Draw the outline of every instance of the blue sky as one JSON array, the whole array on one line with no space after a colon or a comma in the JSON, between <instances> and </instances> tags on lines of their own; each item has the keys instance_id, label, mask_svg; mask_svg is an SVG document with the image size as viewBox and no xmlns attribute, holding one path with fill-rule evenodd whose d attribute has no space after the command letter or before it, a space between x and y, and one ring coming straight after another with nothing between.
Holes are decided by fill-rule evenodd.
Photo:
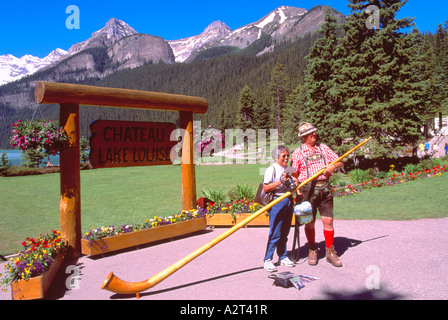
<instances>
[{"instance_id":1,"label":"blue sky","mask_svg":"<svg viewBox=\"0 0 448 320\"><path fill-rule=\"evenodd\" d=\"M67 50L74 44L89 38L92 33L102 28L110 18L115 18L125 21L138 32L159 36L167 40L175 40L199 34L213 21L220 20L225 23L233 30L250 23L258 20L278 7L283 5L299 7L309 9L316 5L330 5L344 14L351 13L347 7L348 0L227 0L221 1L177 0L161 1L123 0L95 1L91 0L25 1L11 1L7 0L2 2L0 13L0 55L11 54L17 57L29 54L43 58L56 48ZM444 0L409 0L400 12L399 17L416 17L415 22L420 30L435 33L438 25L448 20L448 2ZM66 29L66 20L70 14L66 13L66 8L70 5L76 5L80 12L80 29Z\"/></svg>"}]
</instances>

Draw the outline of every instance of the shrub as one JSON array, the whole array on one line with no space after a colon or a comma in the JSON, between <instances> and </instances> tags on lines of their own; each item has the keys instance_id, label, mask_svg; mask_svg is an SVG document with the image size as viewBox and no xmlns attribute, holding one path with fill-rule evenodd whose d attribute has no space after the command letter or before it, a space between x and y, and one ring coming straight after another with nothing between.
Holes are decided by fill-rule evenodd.
<instances>
[{"instance_id":1,"label":"shrub","mask_svg":"<svg viewBox=\"0 0 448 320\"><path fill-rule=\"evenodd\" d=\"M330 184L336 186L346 186L347 184L343 179L343 175L339 173L335 173L330 179Z\"/></svg>"},{"instance_id":2,"label":"shrub","mask_svg":"<svg viewBox=\"0 0 448 320\"><path fill-rule=\"evenodd\" d=\"M350 172L350 178L353 184L354 183L362 183L369 180L369 175L368 171L360 169L355 169Z\"/></svg>"},{"instance_id":3,"label":"shrub","mask_svg":"<svg viewBox=\"0 0 448 320\"><path fill-rule=\"evenodd\" d=\"M379 179L385 179L387 176L387 172L383 171L381 171L375 176Z\"/></svg>"},{"instance_id":4,"label":"shrub","mask_svg":"<svg viewBox=\"0 0 448 320\"><path fill-rule=\"evenodd\" d=\"M415 173L419 171L419 166L416 164L415 164L410 163L406 165L403 169L403 170L406 174Z\"/></svg>"},{"instance_id":5,"label":"shrub","mask_svg":"<svg viewBox=\"0 0 448 320\"><path fill-rule=\"evenodd\" d=\"M238 184L237 186L228 192L228 196L231 202L232 201L246 199L254 199L256 194L253 186L248 184L246 185Z\"/></svg>"},{"instance_id":6,"label":"shrub","mask_svg":"<svg viewBox=\"0 0 448 320\"><path fill-rule=\"evenodd\" d=\"M213 201L214 202L221 203L219 202L224 202L224 201L226 197L225 193L221 190L209 189L203 189L202 192L203 196Z\"/></svg>"},{"instance_id":7,"label":"shrub","mask_svg":"<svg viewBox=\"0 0 448 320\"><path fill-rule=\"evenodd\" d=\"M12 166L10 161L8 159L7 153L5 152L3 153L2 153L0 161L0 175L1 175Z\"/></svg>"}]
</instances>

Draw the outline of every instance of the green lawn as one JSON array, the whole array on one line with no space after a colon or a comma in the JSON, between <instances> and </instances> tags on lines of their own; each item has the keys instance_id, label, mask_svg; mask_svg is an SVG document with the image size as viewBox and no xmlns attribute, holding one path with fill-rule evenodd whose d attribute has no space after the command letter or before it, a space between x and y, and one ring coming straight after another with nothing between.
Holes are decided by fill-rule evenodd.
<instances>
[{"instance_id":1,"label":"green lawn","mask_svg":"<svg viewBox=\"0 0 448 320\"><path fill-rule=\"evenodd\" d=\"M361 191L361 193L353 196L338 198L335 199L335 219L342 219L359 220L363 219L376 220L404 220L430 218L439 218L448 216L448 195L447 191L448 181L448 173L443 174L443 175L425 179L421 179L409 182L403 184Z\"/></svg>"},{"instance_id":2,"label":"green lawn","mask_svg":"<svg viewBox=\"0 0 448 320\"><path fill-rule=\"evenodd\" d=\"M83 233L93 226L105 226L139 222L154 216L166 216L180 212L182 206L181 191L181 173L180 166L147 167L91 170L81 172L81 197L82 229ZM0 178L0 256L15 253L20 249L20 243L27 237L33 237L53 229L59 229L59 174L47 174L49 175ZM401 185L364 191L360 194L335 200L335 219L384 219L391 220L446 217L448 204L446 189L448 182L448 173L442 176L414 181ZM201 197L201 190L208 188L220 189L226 193L238 184L250 184L256 187L263 178L259 171L267 165L247 165L196 166L197 194Z\"/></svg>"},{"instance_id":3,"label":"green lawn","mask_svg":"<svg viewBox=\"0 0 448 320\"><path fill-rule=\"evenodd\" d=\"M81 196L82 232L86 231L92 226L106 226L139 222L155 216L167 216L180 213L182 207L181 184L181 171L180 166L160 166L156 167L143 167L93 170L81 171ZM0 177L0 201L1 205L0 218L0 255L6 255L15 252L20 249L20 243L27 237L32 237L53 229L59 230L59 174L48 174L48 175L13 177ZM208 188L220 189L227 192L239 183L257 185L263 177L259 173L262 165L225 165L223 166L196 166L197 194L201 197L201 190Z\"/></svg>"}]
</instances>

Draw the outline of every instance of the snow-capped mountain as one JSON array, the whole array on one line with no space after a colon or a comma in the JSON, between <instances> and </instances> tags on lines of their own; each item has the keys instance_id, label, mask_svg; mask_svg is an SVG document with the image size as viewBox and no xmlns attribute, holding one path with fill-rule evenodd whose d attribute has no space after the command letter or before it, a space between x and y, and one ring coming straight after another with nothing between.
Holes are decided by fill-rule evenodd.
<instances>
[{"instance_id":1,"label":"snow-capped mountain","mask_svg":"<svg viewBox=\"0 0 448 320\"><path fill-rule=\"evenodd\" d=\"M44 68L54 68L51 72L45 75L45 81L82 81L88 77L100 79L107 75L123 69L138 67L148 63L161 63L188 62L193 60L203 51L214 47L226 46L243 49L266 36L262 43L265 48L257 51L258 55L271 51L275 45L284 41L292 41L311 33L316 32L325 19L325 6L317 6L309 10L287 6L281 6L259 20L232 31L230 27L220 21L212 22L201 34L178 40L167 41L159 37L138 32L124 22L114 18L110 19L103 28L93 33L91 38L73 45L68 51L57 49L42 59L27 55L19 59L11 55L0 56L0 85L22 78ZM335 12L340 19L344 18L342 14Z\"/></svg>"},{"instance_id":2,"label":"snow-capped mountain","mask_svg":"<svg viewBox=\"0 0 448 320\"><path fill-rule=\"evenodd\" d=\"M60 49L53 50L47 57L41 59L37 57L29 55L26 55L20 58L15 57L11 54L0 56L0 85L17 80L21 78L32 74L39 70L52 65L84 50L95 47L106 47L108 48L127 36L137 34L137 31L124 22L114 18L112 18L106 23L105 27L93 33L91 38L79 43L75 44L67 51Z\"/></svg>"},{"instance_id":3,"label":"snow-capped mountain","mask_svg":"<svg viewBox=\"0 0 448 320\"><path fill-rule=\"evenodd\" d=\"M220 45L238 46L240 48L244 48L260 38L264 34L271 35L284 23L292 19L296 21L299 17L307 13L307 10L300 8L286 6L282 6L273 11L261 19L255 22L239 28L232 32L220 41Z\"/></svg>"},{"instance_id":4,"label":"snow-capped mountain","mask_svg":"<svg viewBox=\"0 0 448 320\"><path fill-rule=\"evenodd\" d=\"M211 23L200 35L178 40L168 41L171 47L176 58L176 62L183 62L188 59L193 51L197 50L205 45L218 39L221 39L229 34L231 30L229 26L222 22L218 20Z\"/></svg>"},{"instance_id":5,"label":"snow-capped mountain","mask_svg":"<svg viewBox=\"0 0 448 320\"><path fill-rule=\"evenodd\" d=\"M30 75L43 68L55 62L60 60L63 56L67 54L67 51L60 49L56 49L47 56L43 58L36 57L31 55L25 55L20 58L18 58L10 54L0 56L0 85L17 80L25 76Z\"/></svg>"},{"instance_id":6,"label":"snow-capped mountain","mask_svg":"<svg viewBox=\"0 0 448 320\"><path fill-rule=\"evenodd\" d=\"M220 21L216 21L209 25L200 35L173 41L169 41L174 53L177 62L186 62L188 58L193 57L201 51L212 47L223 46L233 46L241 49L245 48L261 38L263 34L272 36L281 26L289 21L293 21L297 22L300 17L308 12L307 10L300 8L285 6L281 6L264 17L257 21L241 27L233 31L226 25ZM289 32L293 27L292 23L290 28L283 31L282 34Z\"/></svg>"}]
</instances>

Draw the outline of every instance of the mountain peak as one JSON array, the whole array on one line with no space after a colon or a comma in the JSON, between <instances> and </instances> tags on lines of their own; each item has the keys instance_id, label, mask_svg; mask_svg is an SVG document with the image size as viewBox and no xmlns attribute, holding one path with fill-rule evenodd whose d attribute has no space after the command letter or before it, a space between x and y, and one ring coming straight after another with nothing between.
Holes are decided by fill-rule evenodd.
<instances>
[{"instance_id":1,"label":"mountain peak","mask_svg":"<svg viewBox=\"0 0 448 320\"><path fill-rule=\"evenodd\" d=\"M252 24L259 28L263 28L269 24L274 23L282 24L288 19L296 16L303 15L308 10L300 8L288 6L281 6L276 9L258 21Z\"/></svg>"},{"instance_id":2,"label":"mountain peak","mask_svg":"<svg viewBox=\"0 0 448 320\"><path fill-rule=\"evenodd\" d=\"M219 20L213 22L201 33L203 34L211 32L216 30L217 31L220 33L229 33L231 30L231 28L227 25Z\"/></svg>"},{"instance_id":3,"label":"mountain peak","mask_svg":"<svg viewBox=\"0 0 448 320\"><path fill-rule=\"evenodd\" d=\"M178 40L168 41L171 47L176 58L176 62L183 62L188 59L192 51L202 47L209 43L222 38L230 34L231 28L224 23L219 20L217 20L208 25L206 29L199 35L183 39Z\"/></svg>"},{"instance_id":4,"label":"mountain peak","mask_svg":"<svg viewBox=\"0 0 448 320\"><path fill-rule=\"evenodd\" d=\"M119 20L115 18L111 18L106 24L105 27L97 31L92 34L92 37L97 37L103 35L101 34L105 34L112 38L113 37L119 40L124 37L135 34L137 34L137 31L123 21Z\"/></svg>"},{"instance_id":5,"label":"mountain peak","mask_svg":"<svg viewBox=\"0 0 448 320\"><path fill-rule=\"evenodd\" d=\"M76 44L71 47L68 52L71 55L86 49L100 46L101 47L109 47L117 42L123 38L130 35L137 34L137 31L124 22L115 18L111 18L106 24L103 28L93 33L91 38L84 41Z\"/></svg>"}]
</instances>

